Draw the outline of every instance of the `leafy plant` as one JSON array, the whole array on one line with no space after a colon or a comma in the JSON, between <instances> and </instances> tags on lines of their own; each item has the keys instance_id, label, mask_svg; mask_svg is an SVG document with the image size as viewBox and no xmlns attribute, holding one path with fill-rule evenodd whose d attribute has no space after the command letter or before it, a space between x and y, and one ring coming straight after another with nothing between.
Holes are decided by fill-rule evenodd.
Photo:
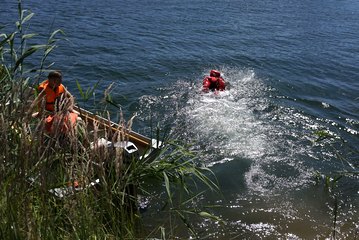
<instances>
[{"instance_id":1,"label":"leafy plant","mask_svg":"<svg viewBox=\"0 0 359 240\"><path fill-rule=\"evenodd\" d=\"M84 101L86 101L90 99L92 97L93 97L94 92L100 82L101 81L96 82L96 84L95 85L91 87L86 89L86 90L85 92L81 86L81 84L77 81L79 80L76 80L77 87L81 96Z\"/></svg>"}]
</instances>

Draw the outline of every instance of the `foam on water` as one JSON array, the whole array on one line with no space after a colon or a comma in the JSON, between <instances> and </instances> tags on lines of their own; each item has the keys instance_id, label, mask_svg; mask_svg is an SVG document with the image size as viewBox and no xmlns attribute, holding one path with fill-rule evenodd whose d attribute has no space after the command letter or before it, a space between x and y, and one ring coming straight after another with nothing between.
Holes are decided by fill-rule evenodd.
<instances>
[{"instance_id":1,"label":"foam on water","mask_svg":"<svg viewBox=\"0 0 359 240\"><path fill-rule=\"evenodd\" d=\"M230 86L228 90L217 95L212 93L201 93L201 79L197 79L195 83L180 80L173 86L168 89L159 89L166 93L159 97L145 96L141 98L142 111L151 111L152 117L172 123L172 135L194 145L192 149L200 152L201 161L208 166L212 166L230 161L234 159L247 159L251 160L251 166L245 176L246 185L252 191L264 193L276 189L291 188L305 183L308 179L308 170L297 157L298 152L303 152L307 151L295 142L301 140L300 133L292 131L282 126L276 120L287 117L281 115L284 111L273 107L269 100L268 96L271 90L263 82L252 70L245 70L222 67L221 71ZM303 116L292 116L282 121L291 122L296 126ZM287 174L282 173L280 169L285 169ZM155 109L162 110L156 113Z\"/></svg>"},{"instance_id":2,"label":"foam on water","mask_svg":"<svg viewBox=\"0 0 359 240\"><path fill-rule=\"evenodd\" d=\"M299 226L305 224L310 220L315 225L328 219L328 214L318 207L317 201L310 190L313 185L313 178L315 171L326 171L326 169L342 169L343 164L338 161L332 161L336 157L334 152L324 147L325 143L316 143L313 132L324 129L334 136L336 132L330 131L331 122L325 119L314 117L290 106L286 106L279 100L283 99L275 90L266 84L266 80L258 77L254 71L235 68L223 67L224 78L230 85L229 90L216 95L211 93L205 94L201 92L201 76L192 81L180 78L173 86L158 89L159 93L141 98L141 108L139 116L151 116L153 121L170 125L172 137L182 140L192 145L192 150L197 151L202 163L214 169L223 184L221 188L226 194L226 199L223 203L229 210L221 210L221 216L230 223L226 231L238 232L239 227L243 232L244 236L255 234L262 237L273 236L297 239L295 229L292 233L284 230L279 226ZM216 228L217 234L221 234L220 227L203 222L200 224L209 224L206 229ZM218 201L207 196L203 201ZM208 69L202 73L207 74Z\"/></svg>"}]
</instances>

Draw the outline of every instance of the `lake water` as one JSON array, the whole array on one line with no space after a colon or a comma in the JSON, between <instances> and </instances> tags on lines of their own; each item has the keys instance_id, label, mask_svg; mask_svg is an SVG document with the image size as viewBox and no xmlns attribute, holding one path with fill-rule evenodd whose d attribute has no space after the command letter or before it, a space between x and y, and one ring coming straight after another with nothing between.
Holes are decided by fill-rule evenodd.
<instances>
[{"instance_id":1,"label":"lake water","mask_svg":"<svg viewBox=\"0 0 359 240\"><path fill-rule=\"evenodd\" d=\"M318 239L331 238L333 223L333 209L336 197L338 205L336 237L340 239L359 238L359 174L342 177L333 191L328 191L322 182L316 186L313 175L317 172L335 177L341 171L358 172L359 124L359 0L321 0L313 1L278 0L254 1L236 0L218 1L190 0L85 1L48 0L44 1L24 0L24 7L35 13L28 31L40 33L42 37L60 27L67 34L49 59L64 73L64 83L77 98L81 105L93 110L100 106L91 101L83 102L76 86L76 79L85 89L99 83L94 100L100 100L102 92L112 83L112 99L121 105L124 116L128 119L135 114L134 130L147 134L149 124L170 128L172 135L192 145L192 149L200 154L200 160L216 174L223 196L207 193L194 204L198 206L215 205L221 206L207 211L222 217L226 224L205 220L194 221L194 226L200 230L201 239ZM212 69L219 69L231 88L218 96L200 94L201 80ZM0 25L12 23L17 19L16 0L0 0ZM148 209L144 214L145 225L150 229L169 225L157 217L157 203L151 198ZM316 130L324 130L345 140L343 146L339 140L326 140L316 143ZM118 109L108 106L114 118L118 117ZM183 230L178 230L178 236L186 237ZM8 24L5 29L15 29Z\"/></svg>"}]
</instances>

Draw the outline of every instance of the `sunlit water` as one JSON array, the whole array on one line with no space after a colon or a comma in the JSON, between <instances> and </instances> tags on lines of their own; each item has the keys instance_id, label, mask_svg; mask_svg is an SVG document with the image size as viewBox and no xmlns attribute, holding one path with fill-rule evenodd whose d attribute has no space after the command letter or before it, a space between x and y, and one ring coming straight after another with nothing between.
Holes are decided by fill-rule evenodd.
<instances>
[{"instance_id":1,"label":"sunlit water","mask_svg":"<svg viewBox=\"0 0 359 240\"><path fill-rule=\"evenodd\" d=\"M223 208L212 211L221 216L226 222L225 226L208 221L204 221L198 225L207 237L261 238L265 237L294 239L330 236L333 216L331 212L334 206L334 195L323 188L323 182L315 180L318 171L324 174L332 171L353 170L335 157L336 151L326 145L332 142L316 142L315 131L324 129L330 132L332 122L313 117L296 109L275 104L276 98L283 98L252 70L222 67L221 70L230 86L228 91L217 94L210 93L206 94L200 92L200 84L180 80L167 89L161 89L157 96L142 96L141 101L140 116L148 116L163 124L171 122L173 136L193 145L192 150L199 153L201 162L212 169L218 178L224 196L205 195L197 204L208 205L220 204ZM355 235L358 217L357 192L359 185L355 180L345 179L339 188L341 193L341 227L346 230L342 237ZM357 131L343 126L342 131L356 135ZM319 108L328 108L327 104L319 104ZM354 184L346 187L347 183ZM335 132L330 133L337 137Z\"/></svg>"},{"instance_id":2,"label":"sunlit water","mask_svg":"<svg viewBox=\"0 0 359 240\"><path fill-rule=\"evenodd\" d=\"M205 193L193 204L197 206L216 205L220 207L206 210L223 218L224 224L198 218L192 219L202 238L239 239L325 239L333 235L333 208L337 197L337 239L354 239L359 237L359 176L343 176L333 190L327 189L323 179L325 175L334 177L344 171L358 171L359 121L359 2L354 0L300 1L273 0L263 1L177 1L145 1L97 1L39 1L29 0L23 3L25 8L30 8L35 14L27 31L41 34L33 43L43 43L46 34L58 28L64 29L66 35L47 63L55 62L54 68L63 70L65 84L77 98L79 104L93 110L104 107L101 98L108 85L114 82L111 92L114 101L119 103L126 119L137 113L133 129L150 136L150 128L158 125L170 130L171 136L191 145L191 150L197 152L201 163L211 169L217 177L223 195ZM169 231L170 227L179 226L178 235L186 238L186 227L179 223L168 222L168 214L159 214L162 204L150 198L144 214L145 233L162 225ZM200 93L201 80L213 67L222 72L231 89L218 95ZM0 25L7 25L2 31L15 28L18 1L0 0ZM100 82L91 101L82 101L75 79L86 89ZM314 132L320 130L328 131L334 138L317 142ZM118 118L120 110L107 105L114 119ZM30 67L37 66L37 57L27 63ZM319 175L319 185L314 179ZM164 187L158 194L164 195Z\"/></svg>"}]
</instances>

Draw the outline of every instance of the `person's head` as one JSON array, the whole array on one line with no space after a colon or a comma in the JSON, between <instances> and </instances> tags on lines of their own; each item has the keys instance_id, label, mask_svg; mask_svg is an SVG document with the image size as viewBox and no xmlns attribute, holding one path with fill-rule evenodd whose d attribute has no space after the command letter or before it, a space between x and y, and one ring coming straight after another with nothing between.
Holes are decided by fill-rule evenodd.
<instances>
[{"instance_id":1,"label":"person's head","mask_svg":"<svg viewBox=\"0 0 359 240\"><path fill-rule=\"evenodd\" d=\"M210 72L210 76L213 77L220 77L220 72L216 70L211 70Z\"/></svg>"},{"instance_id":2,"label":"person's head","mask_svg":"<svg viewBox=\"0 0 359 240\"><path fill-rule=\"evenodd\" d=\"M51 71L48 75L49 85L54 88L59 86L62 82L62 75L60 71Z\"/></svg>"}]
</instances>

